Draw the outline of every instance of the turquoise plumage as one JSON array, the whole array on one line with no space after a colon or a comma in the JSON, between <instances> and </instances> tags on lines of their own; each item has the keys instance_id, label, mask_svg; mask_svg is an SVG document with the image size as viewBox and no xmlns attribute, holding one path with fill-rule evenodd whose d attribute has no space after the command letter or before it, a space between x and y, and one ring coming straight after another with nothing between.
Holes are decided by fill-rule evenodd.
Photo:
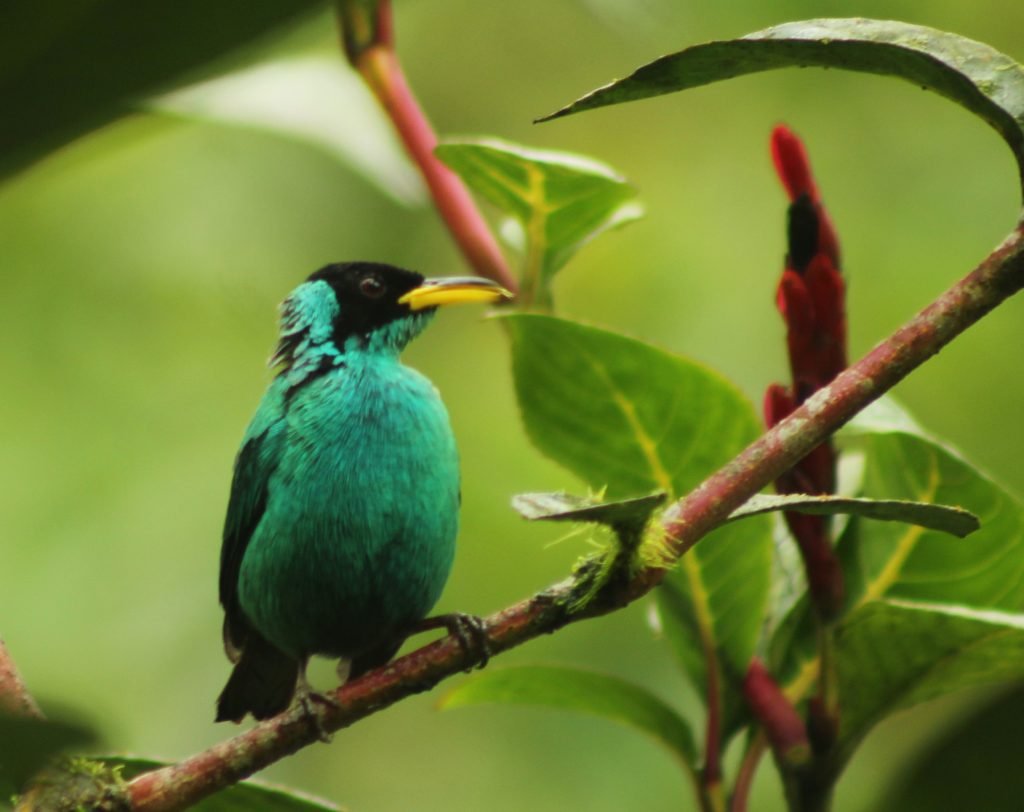
<instances>
[{"instance_id":1,"label":"turquoise plumage","mask_svg":"<svg viewBox=\"0 0 1024 812\"><path fill-rule=\"evenodd\" d=\"M424 376L399 362L400 351L427 326L438 305L461 301L493 301L507 293L482 279L424 280L421 275L375 262L328 265L297 288L283 304L279 347L273 361L281 366L247 430L235 466L221 557L220 598L225 610L224 641L235 668L218 702L217 719L240 721L247 712L262 720L288 707L310 656L316 653L341 659L352 676L387 661L438 600L453 562L460 496L458 456L447 413L435 388Z\"/></svg>"}]
</instances>

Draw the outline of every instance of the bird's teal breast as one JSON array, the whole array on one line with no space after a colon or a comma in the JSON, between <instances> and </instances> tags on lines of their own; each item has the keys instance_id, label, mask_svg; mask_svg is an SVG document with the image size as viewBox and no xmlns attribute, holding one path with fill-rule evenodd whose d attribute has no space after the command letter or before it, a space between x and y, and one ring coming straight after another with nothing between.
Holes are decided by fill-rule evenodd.
<instances>
[{"instance_id":1,"label":"bird's teal breast","mask_svg":"<svg viewBox=\"0 0 1024 812\"><path fill-rule=\"evenodd\" d=\"M281 458L269 482L267 507L241 562L239 600L246 617L275 645L298 658L313 653L352 657L425 616L439 597L451 567L458 525L459 477L457 453L446 410L432 384L424 376L386 356L369 354L363 358L346 358L345 363L286 394L278 387L267 394L268 408L283 409Z\"/></svg>"}]
</instances>

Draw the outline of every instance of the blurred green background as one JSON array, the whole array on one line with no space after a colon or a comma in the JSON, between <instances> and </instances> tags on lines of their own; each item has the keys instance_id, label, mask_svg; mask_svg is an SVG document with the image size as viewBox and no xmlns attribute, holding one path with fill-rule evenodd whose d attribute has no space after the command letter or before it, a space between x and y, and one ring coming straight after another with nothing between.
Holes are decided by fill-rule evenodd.
<instances>
[{"instance_id":1,"label":"blurred green background","mask_svg":"<svg viewBox=\"0 0 1024 812\"><path fill-rule=\"evenodd\" d=\"M213 702L227 676L215 593L220 533L236 445L270 374L264 364L275 338L275 305L306 275L330 260L379 259L442 275L466 270L430 208L405 206L330 152L259 130L197 120L178 112L136 112L72 143L0 185L3 395L0 399L0 630L44 708L67 708L99 727L110 748L173 760L232 733L212 724ZM766 143L772 125L784 121L804 137L844 246L853 357L862 354L976 263L1013 225L1019 204L1015 162L995 133L958 107L908 84L876 77L817 70L776 72L537 126L531 120L665 52L793 19L859 15L902 19L962 33L1024 60L1024 6L1015 0L729 3L664 0L523 0L517 3L399 0L395 9L400 51L415 89L442 135L491 134L527 144L587 153L616 167L638 186L649 216L586 247L555 284L561 312L636 335L705 362L737 381L756 403L767 383L786 378L781 325L772 302L784 248L784 196L772 173ZM675 810L692 808L691 793L670 757L634 734L596 720L514 708L433 709L443 685L277 765L266 775L361 810ZM449 406L464 458L464 521L456 567L439 609L488 613L559 578L587 546L587 538L519 521L507 504L516 491L581 487L530 447L518 422L502 335L468 307L444 314L406 358L436 381ZM1018 429L1024 391L1015 360L1024 335L1021 303L1012 302L959 340L896 391L921 421L1017 491L1024 490L1024 433ZM642 683L695 714L693 694L646 627L644 604L583 624L503 656L498 663L561 662L599 668ZM925 743L969 714L979 695L906 713L874 734L839 786L840 811L872 810ZM327 11L317 11L231 58L231 67L300 55L334 55L336 33ZM368 119L356 99L340 118L356 139L378 143ZM783 808L769 764L758 777L754 809ZM329 685L330 668L317 668L314 679Z\"/></svg>"}]
</instances>

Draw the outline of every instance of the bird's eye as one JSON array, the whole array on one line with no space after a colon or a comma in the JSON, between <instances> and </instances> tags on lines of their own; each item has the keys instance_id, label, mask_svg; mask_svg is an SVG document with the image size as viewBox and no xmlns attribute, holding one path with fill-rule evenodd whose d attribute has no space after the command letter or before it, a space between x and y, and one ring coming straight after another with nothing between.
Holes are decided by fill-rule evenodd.
<instances>
[{"instance_id":1,"label":"bird's eye","mask_svg":"<svg viewBox=\"0 0 1024 812\"><path fill-rule=\"evenodd\" d=\"M362 279L359 284L359 288L361 293L369 298L377 299L385 293L385 285L375 276L367 276Z\"/></svg>"}]
</instances>

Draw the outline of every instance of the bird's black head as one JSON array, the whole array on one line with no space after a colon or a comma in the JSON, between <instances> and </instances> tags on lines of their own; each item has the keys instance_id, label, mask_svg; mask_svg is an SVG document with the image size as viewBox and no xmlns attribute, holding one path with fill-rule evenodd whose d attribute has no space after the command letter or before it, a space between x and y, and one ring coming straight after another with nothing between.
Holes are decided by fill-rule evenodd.
<instances>
[{"instance_id":1,"label":"bird's black head","mask_svg":"<svg viewBox=\"0 0 1024 812\"><path fill-rule=\"evenodd\" d=\"M423 274L382 263L368 262L351 262L327 265L311 275L306 284L322 282L329 286L337 303L338 311L333 321L333 339L340 349L350 337L364 337L399 320L410 317L413 313L408 306L399 302L402 296L422 285L425 280Z\"/></svg>"},{"instance_id":2,"label":"bird's black head","mask_svg":"<svg viewBox=\"0 0 1024 812\"><path fill-rule=\"evenodd\" d=\"M419 273L376 262L348 262L328 265L315 272L289 295L281 307L280 341L274 359L287 367L307 349L330 344L339 353L361 350L397 353L424 328L440 304L474 301L495 301L509 294L493 283L479 278L447 278L427 280Z\"/></svg>"}]
</instances>

